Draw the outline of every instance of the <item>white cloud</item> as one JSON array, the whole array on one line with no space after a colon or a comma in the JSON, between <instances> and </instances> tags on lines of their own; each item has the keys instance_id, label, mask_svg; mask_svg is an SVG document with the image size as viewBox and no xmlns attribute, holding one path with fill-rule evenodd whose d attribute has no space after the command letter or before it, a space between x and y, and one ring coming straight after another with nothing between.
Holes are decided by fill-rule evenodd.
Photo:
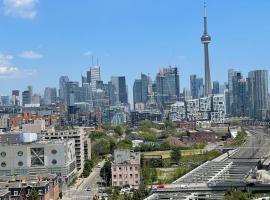
<instances>
[{"instance_id":1,"label":"white cloud","mask_svg":"<svg viewBox=\"0 0 270 200\"><path fill-rule=\"evenodd\" d=\"M31 51L24 51L19 54L19 57L27 59L39 59L43 58L43 55L42 54L29 50Z\"/></svg>"},{"instance_id":2,"label":"white cloud","mask_svg":"<svg viewBox=\"0 0 270 200\"><path fill-rule=\"evenodd\" d=\"M87 56L92 56L94 54L90 51L87 51L82 55Z\"/></svg>"},{"instance_id":3,"label":"white cloud","mask_svg":"<svg viewBox=\"0 0 270 200\"><path fill-rule=\"evenodd\" d=\"M3 4L4 12L6 15L18 17L30 19L34 19L37 14L36 5L38 2L38 0L3 0Z\"/></svg>"},{"instance_id":4,"label":"white cloud","mask_svg":"<svg viewBox=\"0 0 270 200\"><path fill-rule=\"evenodd\" d=\"M36 72L35 70L27 69L20 69L16 67L13 66L12 63L13 56L4 54L1 51L0 54L0 79L6 79L23 78L29 76L31 76L35 74Z\"/></svg>"},{"instance_id":5,"label":"white cloud","mask_svg":"<svg viewBox=\"0 0 270 200\"><path fill-rule=\"evenodd\" d=\"M12 74L17 72L19 70L15 67L7 67L3 66L2 68L0 65L0 75L7 75Z\"/></svg>"}]
</instances>

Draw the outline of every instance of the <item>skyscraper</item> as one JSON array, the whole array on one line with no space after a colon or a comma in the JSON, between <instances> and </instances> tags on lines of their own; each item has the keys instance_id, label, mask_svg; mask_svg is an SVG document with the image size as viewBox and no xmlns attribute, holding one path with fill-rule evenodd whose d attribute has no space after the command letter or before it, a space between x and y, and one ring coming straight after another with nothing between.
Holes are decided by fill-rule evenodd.
<instances>
[{"instance_id":1,"label":"skyscraper","mask_svg":"<svg viewBox=\"0 0 270 200\"><path fill-rule=\"evenodd\" d=\"M12 93L12 104L16 106L19 106L20 104L20 91L18 90L13 90Z\"/></svg>"},{"instance_id":2,"label":"skyscraper","mask_svg":"<svg viewBox=\"0 0 270 200\"><path fill-rule=\"evenodd\" d=\"M112 76L111 79L111 81L114 86L116 90L117 100L118 103L128 103L127 87L126 82L125 76Z\"/></svg>"},{"instance_id":3,"label":"skyscraper","mask_svg":"<svg viewBox=\"0 0 270 200\"><path fill-rule=\"evenodd\" d=\"M250 107L250 116L255 119L264 120L266 117L267 112L268 108L268 71L266 70L256 70L248 73L248 86L250 101L249 105Z\"/></svg>"},{"instance_id":4,"label":"skyscraper","mask_svg":"<svg viewBox=\"0 0 270 200\"><path fill-rule=\"evenodd\" d=\"M148 99L148 94L149 90L152 90L152 88L149 88L149 79L150 79L147 75L143 74L141 74L141 79L139 79L135 80L133 87L133 100L134 106L137 103L142 103L146 104L149 98Z\"/></svg>"},{"instance_id":5,"label":"skyscraper","mask_svg":"<svg viewBox=\"0 0 270 200\"><path fill-rule=\"evenodd\" d=\"M22 105L25 106L27 104L31 104L31 96L29 91L27 90L25 91L23 91L22 94Z\"/></svg>"},{"instance_id":6,"label":"skyscraper","mask_svg":"<svg viewBox=\"0 0 270 200\"><path fill-rule=\"evenodd\" d=\"M226 104L227 114L232 114L232 106L234 102L232 101L234 101L233 94L233 77L237 75L237 73L240 73L240 71L232 69L229 69L228 72L228 98L226 102L227 106Z\"/></svg>"},{"instance_id":7,"label":"skyscraper","mask_svg":"<svg viewBox=\"0 0 270 200\"><path fill-rule=\"evenodd\" d=\"M100 66L96 65L94 67L93 65L90 69L90 79L91 83L92 91L96 91L97 87L96 89L96 82L101 80ZM88 80L89 82L89 78L88 76Z\"/></svg>"},{"instance_id":8,"label":"skyscraper","mask_svg":"<svg viewBox=\"0 0 270 200\"><path fill-rule=\"evenodd\" d=\"M74 81L70 81L66 83L67 99L67 105L70 106L74 106L75 103L78 102L79 96L79 82Z\"/></svg>"},{"instance_id":9,"label":"skyscraper","mask_svg":"<svg viewBox=\"0 0 270 200\"><path fill-rule=\"evenodd\" d=\"M137 103L141 103L142 101L142 83L140 79L136 79L134 82L133 87L133 100L134 108Z\"/></svg>"},{"instance_id":10,"label":"skyscraper","mask_svg":"<svg viewBox=\"0 0 270 200\"><path fill-rule=\"evenodd\" d=\"M240 117L247 116L248 114L249 103L248 100L248 91L247 82L245 78L243 78L242 74L239 72L237 72L232 78L232 82L233 88L232 92L233 96L232 110L231 111L232 116Z\"/></svg>"},{"instance_id":11,"label":"skyscraper","mask_svg":"<svg viewBox=\"0 0 270 200\"><path fill-rule=\"evenodd\" d=\"M59 97L61 101L67 102L67 90L66 85L69 80L68 76L61 76L59 80Z\"/></svg>"},{"instance_id":12,"label":"skyscraper","mask_svg":"<svg viewBox=\"0 0 270 200\"><path fill-rule=\"evenodd\" d=\"M209 59L208 45L211 41L211 38L209 34L208 36L207 27L207 21L206 6L206 2L204 2L204 32L201 38L201 41L204 46L204 51L205 69L205 96L207 96L212 93L211 78L210 70Z\"/></svg>"},{"instance_id":13,"label":"skyscraper","mask_svg":"<svg viewBox=\"0 0 270 200\"><path fill-rule=\"evenodd\" d=\"M57 93L56 88L54 88L46 87L44 91L44 104L47 105L51 105L52 103L56 103L57 95Z\"/></svg>"},{"instance_id":14,"label":"skyscraper","mask_svg":"<svg viewBox=\"0 0 270 200\"><path fill-rule=\"evenodd\" d=\"M204 93L203 86L203 78L197 78L197 76L195 75L191 75L190 78L190 90L192 98L195 99L202 97L203 97Z\"/></svg>"},{"instance_id":15,"label":"skyscraper","mask_svg":"<svg viewBox=\"0 0 270 200\"><path fill-rule=\"evenodd\" d=\"M219 94L220 92L220 85L218 81L213 81L213 88L212 93L215 94Z\"/></svg>"},{"instance_id":16,"label":"skyscraper","mask_svg":"<svg viewBox=\"0 0 270 200\"><path fill-rule=\"evenodd\" d=\"M162 104L162 106L167 103L172 103L176 101L179 97L180 84L179 83L179 77L178 68L176 67L171 67L167 68L162 68L156 77L157 91L157 102Z\"/></svg>"}]
</instances>

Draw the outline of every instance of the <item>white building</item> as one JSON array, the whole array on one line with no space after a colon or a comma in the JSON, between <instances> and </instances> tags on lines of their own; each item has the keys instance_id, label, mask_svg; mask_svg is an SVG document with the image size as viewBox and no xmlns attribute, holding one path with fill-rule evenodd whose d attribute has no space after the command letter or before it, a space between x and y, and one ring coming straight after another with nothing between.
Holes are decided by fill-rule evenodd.
<instances>
[{"instance_id":1,"label":"white building","mask_svg":"<svg viewBox=\"0 0 270 200\"><path fill-rule=\"evenodd\" d=\"M90 74L91 79L91 83L92 91L96 91L97 87L96 89L96 81L100 81L101 80L100 67L101 66L95 65L97 66L93 66L90 68L90 72L91 76Z\"/></svg>"},{"instance_id":2,"label":"white building","mask_svg":"<svg viewBox=\"0 0 270 200\"><path fill-rule=\"evenodd\" d=\"M26 175L33 174L39 175L44 174L56 174L65 178L69 183L76 175L76 171L75 143L74 138L70 140L41 141L37 141L30 143L4 144L0 144L0 176Z\"/></svg>"},{"instance_id":3,"label":"white building","mask_svg":"<svg viewBox=\"0 0 270 200\"><path fill-rule=\"evenodd\" d=\"M82 173L83 169L84 161L86 160L90 160L91 158L91 139L90 139L88 134L86 133L82 127L75 127L74 129L62 130L43 131L44 137L44 138L48 140L61 139L74 139L75 141L75 151L76 157L77 169L79 173Z\"/></svg>"},{"instance_id":4,"label":"white building","mask_svg":"<svg viewBox=\"0 0 270 200\"><path fill-rule=\"evenodd\" d=\"M217 94L219 95L214 95L210 97L206 97L198 99L194 99L183 102L175 102L177 103L171 105L170 115L170 119L173 121L208 121L212 123L224 123L225 121L226 110L225 97L223 94Z\"/></svg>"},{"instance_id":5,"label":"white building","mask_svg":"<svg viewBox=\"0 0 270 200\"><path fill-rule=\"evenodd\" d=\"M46 124L45 120L34 120L34 123L32 124L23 124L22 127L22 131L28 133L40 133L46 129Z\"/></svg>"},{"instance_id":6,"label":"white building","mask_svg":"<svg viewBox=\"0 0 270 200\"><path fill-rule=\"evenodd\" d=\"M186 106L185 102L177 102L171 105L170 116L170 120L173 121L182 121L186 120Z\"/></svg>"}]
</instances>

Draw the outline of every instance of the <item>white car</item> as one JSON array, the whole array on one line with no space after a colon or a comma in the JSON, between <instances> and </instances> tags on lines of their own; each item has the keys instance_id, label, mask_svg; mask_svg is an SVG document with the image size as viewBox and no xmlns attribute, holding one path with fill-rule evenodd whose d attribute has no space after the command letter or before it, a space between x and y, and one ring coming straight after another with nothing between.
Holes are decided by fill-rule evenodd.
<instances>
[{"instance_id":1,"label":"white car","mask_svg":"<svg viewBox=\"0 0 270 200\"><path fill-rule=\"evenodd\" d=\"M180 185L180 189L188 189L188 186L186 185Z\"/></svg>"}]
</instances>

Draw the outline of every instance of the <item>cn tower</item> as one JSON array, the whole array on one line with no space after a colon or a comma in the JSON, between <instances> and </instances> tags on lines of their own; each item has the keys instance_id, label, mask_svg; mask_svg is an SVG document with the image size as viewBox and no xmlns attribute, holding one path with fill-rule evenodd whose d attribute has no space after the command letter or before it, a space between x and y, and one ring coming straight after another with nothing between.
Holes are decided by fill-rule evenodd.
<instances>
[{"instance_id":1,"label":"cn tower","mask_svg":"<svg viewBox=\"0 0 270 200\"><path fill-rule=\"evenodd\" d=\"M206 1L204 1L204 32L201 38L201 41L204 46L204 50L205 68L205 82L204 95L207 96L211 94L212 94L211 78L209 62L209 58L208 45L211 41L211 37L207 32L207 22Z\"/></svg>"}]
</instances>

